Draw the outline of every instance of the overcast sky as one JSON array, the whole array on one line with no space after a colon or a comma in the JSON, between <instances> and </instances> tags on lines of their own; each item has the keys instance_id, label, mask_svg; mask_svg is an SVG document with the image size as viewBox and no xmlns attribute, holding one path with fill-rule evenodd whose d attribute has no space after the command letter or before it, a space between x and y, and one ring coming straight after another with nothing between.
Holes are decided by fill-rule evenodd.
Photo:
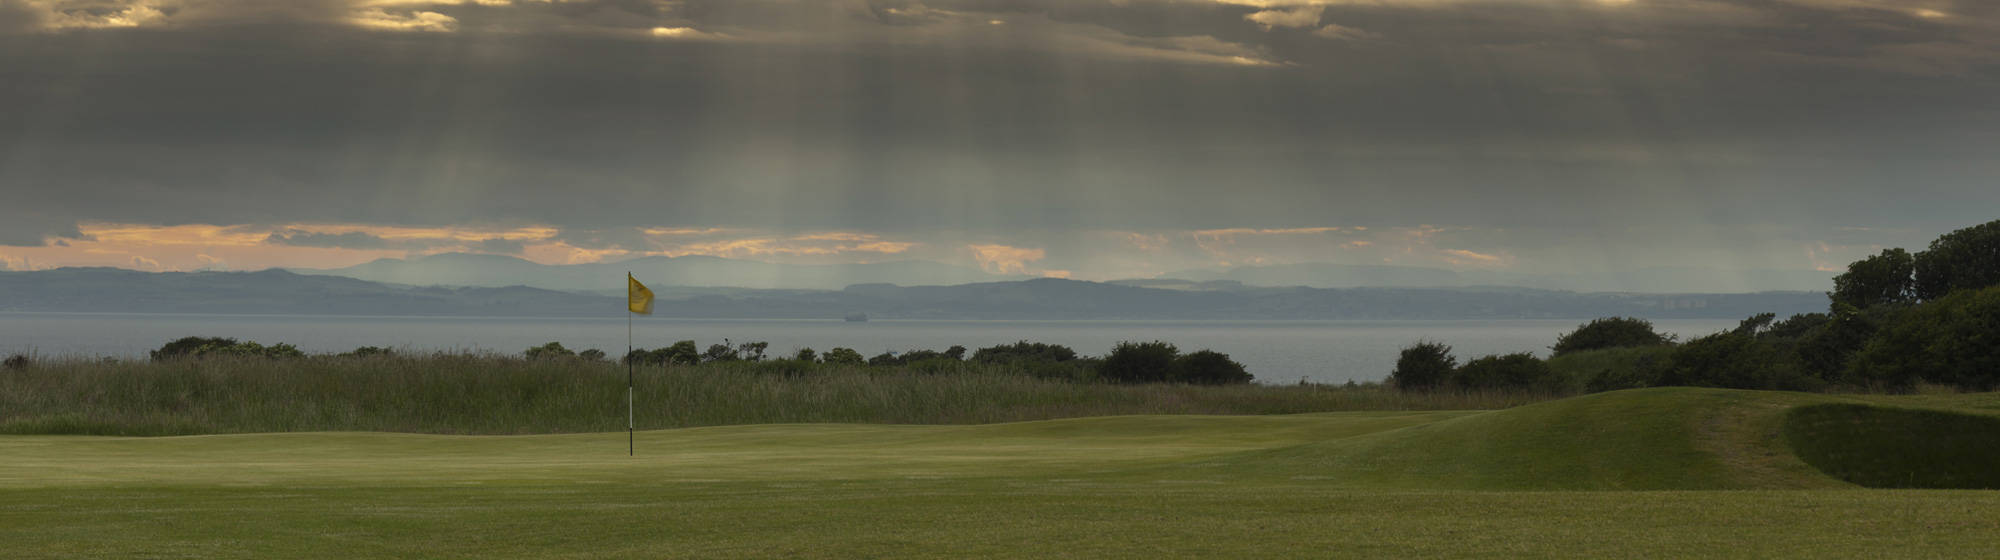
<instances>
[{"instance_id":1,"label":"overcast sky","mask_svg":"<svg viewBox=\"0 0 2000 560\"><path fill-rule=\"evenodd\" d=\"M301 0L0 0L0 266L17 269L94 264L153 270L335 265L456 250L515 255L553 264L694 253L783 262L944 261L1002 272L1112 279L1203 267L1311 262L1394 264L1524 272L1592 272L1660 266L1714 266L1725 270L1833 268L1887 246L1918 248L1940 233L2000 218L2000 1L1976 0Z\"/></svg>"}]
</instances>

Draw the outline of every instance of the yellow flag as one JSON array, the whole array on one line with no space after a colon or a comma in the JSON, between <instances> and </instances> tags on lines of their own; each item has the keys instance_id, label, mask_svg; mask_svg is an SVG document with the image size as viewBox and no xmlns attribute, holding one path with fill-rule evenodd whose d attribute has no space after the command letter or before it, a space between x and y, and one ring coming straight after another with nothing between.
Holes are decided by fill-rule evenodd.
<instances>
[{"instance_id":1,"label":"yellow flag","mask_svg":"<svg viewBox=\"0 0 2000 560\"><path fill-rule=\"evenodd\" d=\"M653 308L654 295L651 290L634 278L628 273L628 309L634 313L651 315Z\"/></svg>"}]
</instances>

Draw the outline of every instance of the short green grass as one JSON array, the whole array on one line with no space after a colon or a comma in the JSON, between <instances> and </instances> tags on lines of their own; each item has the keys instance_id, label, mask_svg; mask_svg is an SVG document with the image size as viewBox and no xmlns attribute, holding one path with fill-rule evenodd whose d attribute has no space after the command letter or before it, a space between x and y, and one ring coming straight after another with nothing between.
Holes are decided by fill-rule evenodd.
<instances>
[{"instance_id":1,"label":"short green grass","mask_svg":"<svg viewBox=\"0 0 2000 560\"><path fill-rule=\"evenodd\" d=\"M1971 490L1867 490L1820 472L1793 456L1779 431L1790 413L1810 405L1848 402L1988 415L1996 396L1854 397L1692 389L1622 391L1489 412L1350 412L1277 416L1127 416L959 426L807 424L734 426L641 432L637 456L627 457L623 433L512 436L455 436L370 433L287 433L148 438L57 436L0 436L0 538L10 558L119 557L506 557L633 558L682 557L1489 557L1493 556L1984 557L2000 545L2000 492Z\"/></svg>"}]
</instances>

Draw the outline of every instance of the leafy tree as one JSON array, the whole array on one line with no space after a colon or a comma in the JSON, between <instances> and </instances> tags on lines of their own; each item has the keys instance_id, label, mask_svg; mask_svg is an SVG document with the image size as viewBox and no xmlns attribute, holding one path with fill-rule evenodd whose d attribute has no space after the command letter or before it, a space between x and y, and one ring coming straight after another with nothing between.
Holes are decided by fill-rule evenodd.
<instances>
[{"instance_id":1,"label":"leafy tree","mask_svg":"<svg viewBox=\"0 0 2000 560\"><path fill-rule=\"evenodd\" d=\"M1672 342L1672 338L1658 333L1650 321L1638 318L1613 317L1595 319L1566 334L1560 335L1553 348L1552 356L1559 356L1573 352L1609 348L1668 345Z\"/></svg>"},{"instance_id":2,"label":"leafy tree","mask_svg":"<svg viewBox=\"0 0 2000 560\"><path fill-rule=\"evenodd\" d=\"M575 353L558 342L550 342L544 345L536 347L531 347L524 351L524 355L531 360L544 360L575 357Z\"/></svg>"},{"instance_id":3,"label":"leafy tree","mask_svg":"<svg viewBox=\"0 0 2000 560\"><path fill-rule=\"evenodd\" d=\"M1254 378L1241 364L1232 360L1228 355L1206 349L1180 356L1173 368L1177 376L1178 380L1193 384L1214 385L1250 383Z\"/></svg>"},{"instance_id":4,"label":"leafy tree","mask_svg":"<svg viewBox=\"0 0 2000 560\"><path fill-rule=\"evenodd\" d=\"M1752 337L1758 336L1769 330L1773 324L1776 314L1767 312L1754 315L1739 322L1738 326L1730 332L1737 335Z\"/></svg>"},{"instance_id":5,"label":"leafy tree","mask_svg":"<svg viewBox=\"0 0 2000 560\"><path fill-rule=\"evenodd\" d=\"M2000 284L2000 220L1947 233L1933 241L1928 250L1918 253L1914 260L1914 289L1917 300L1931 300L1941 298L1956 290L1977 289Z\"/></svg>"},{"instance_id":6,"label":"leafy tree","mask_svg":"<svg viewBox=\"0 0 2000 560\"><path fill-rule=\"evenodd\" d=\"M1491 355L1471 360L1452 373L1451 384L1468 389L1529 389L1546 390L1555 388L1557 378L1547 364L1532 354L1523 352L1503 355Z\"/></svg>"},{"instance_id":7,"label":"leafy tree","mask_svg":"<svg viewBox=\"0 0 2000 560\"><path fill-rule=\"evenodd\" d=\"M739 361L741 357L738 350L725 342L726 343L711 344L700 356L701 362L718 362Z\"/></svg>"},{"instance_id":8,"label":"leafy tree","mask_svg":"<svg viewBox=\"0 0 2000 560\"><path fill-rule=\"evenodd\" d=\"M760 361L764 359L765 353L769 346L768 342L760 341L755 342L748 342L738 345L738 350L742 359L750 361Z\"/></svg>"},{"instance_id":9,"label":"leafy tree","mask_svg":"<svg viewBox=\"0 0 2000 560\"><path fill-rule=\"evenodd\" d=\"M1865 309L1875 305L1908 303L1915 298L1914 276L1915 272L1915 258L1902 248L1884 249L1879 255L1868 257L1850 264L1846 272L1834 277L1835 289L1827 294L1833 303L1850 305L1858 309Z\"/></svg>"},{"instance_id":10,"label":"leafy tree","mask_svg":"<svg viewBox=\"0 0 2000 560\"><path fill-rule=\"evenodd\" d=\"M973 354L972 361L983 363L1013 363L1022 361L1043 362L1064 362L1077 359L1077 354L1073 349L1059 345L1039 343L1031 343L1024 340L1010 345L1001 345L979 349Z\"/></svg>"},{"instance_id":11,"label":"leafy tree","mask_svg":"<svg viewBox=\"0 0 2000 560\"><path fill-rule=\"evenodd\" d=\"M851 348L837 347L826 352L822 357L822 362L827 364L850 365L862 365L866 363L866 359L857 351Z\"/></svg>"},{"instance_id":12,"label":"leafy tree","mask_svg":"<svg viewBox=\"0 0 2000 560\"><path fill-rule=\"evenodd\" d=\"M1098 367L1100 377L1109 381L1125 383L1148 383L1173 381L1173 370L1179 354L1178 349L1172 344L1159 341L1136 343L1127 341L1118 343Z\"/></svg>"},{"instance_id":13,"label":"leafy tree","mask_svg":"<svg viewBox=\"0 0 2000 560\"><path fill-rule=\"evenodd\" d=\"M944 352L944 356L952 360L963 361L968 349L961 345L953 345Z\"/></svg>"},{"instance_id":14,"label":"leafy tree","mask_svg":"<svg viewBox=\"0 0 2000 560\"><path fill-rule=\"evenodd\" d=\"M1854 380L1890 389L1907 389L1919 381L1954 385L1968 390L1989 391L2000 387L2000 285L1973 291L1960 291L1913 308L1891 320L1855 354L1850 365Z\"/></svg>"},{"instance_id":15,"label":"leafy tree","mask_svg":"<svg viewBox=\"0 0 2000 560\"><path fill-rule=\"evenodd\" d=\"M577 357L587 361L595 362L604 360L606 354L603 350L592 348L594 349L587 349L578 353Z\"/></svg>"},{"instance_id":16,"label":"leafy tree","mask_svg":"<svg viewBox=\"0 0 2000 560\"><path fill-rule=\"evenodd\" d=\"M816 361L818 357L816 353L813 349L808 347L809 348L801 348L796 351L792 359L797 361L812 362Z\"/></svg>"},{"instance_id":17,"label":"leafy tree","mask_svg":"<svg viewBox=\"0 0 2000 560\"><path fill-rule=\"evenodd\" d=\"M1451 347L1438 342L1420 341L1401 350L1396 366L1390 375L1390 379L1398 389L1408 391L1427 391L1441 387L1457 368L1456 358L1451 355Z\"/></svg>"},{"instance_id":18,"label":"leafy tree","mask_svg":"<svg viewBox=\"0 0 2000 560\"><path fill-rule=\"evenodd\" d=\"M700 363L702 355L697 351L697 344L692 340L684 340L676 342L668 347L661 350L662 358L661 363L680 365L694 365Z\"/></svg>"}]
</instances>

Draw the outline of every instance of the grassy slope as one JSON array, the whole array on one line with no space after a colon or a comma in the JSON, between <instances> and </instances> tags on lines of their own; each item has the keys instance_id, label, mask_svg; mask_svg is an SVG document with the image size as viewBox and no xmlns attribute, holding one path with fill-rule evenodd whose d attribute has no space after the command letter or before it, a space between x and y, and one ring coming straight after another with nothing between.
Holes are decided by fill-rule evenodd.
<instances>
[{"instance_id":1,"label":"grassy slope","mask_svg":"<svg viewBox=\"0 0 2000 560\"><path fill-rule=\"evenodd\" d=\"M166 438L0 437L0 536L14 556L138 555L223 557L565 555L583 557L732 556L1010 556L1585 555L1901 556L1974 555L2000 547L2000 493L1979 491L1854 491L1794 459L1777 435L1786 410L1796 405L1844 401L1967 410L1994 405L1994 396L1863 398L1670 388L1613 393L1486 413L1421 412L1338 413L1271 417L1134 416L968 426L763 425L640 433L640 457L623 456L623 434L475 437L350 433L270 434ZM1513 492L1518 489L1817 488L1830 490L1723 492Z\"/></svg>"}]
</instances>

